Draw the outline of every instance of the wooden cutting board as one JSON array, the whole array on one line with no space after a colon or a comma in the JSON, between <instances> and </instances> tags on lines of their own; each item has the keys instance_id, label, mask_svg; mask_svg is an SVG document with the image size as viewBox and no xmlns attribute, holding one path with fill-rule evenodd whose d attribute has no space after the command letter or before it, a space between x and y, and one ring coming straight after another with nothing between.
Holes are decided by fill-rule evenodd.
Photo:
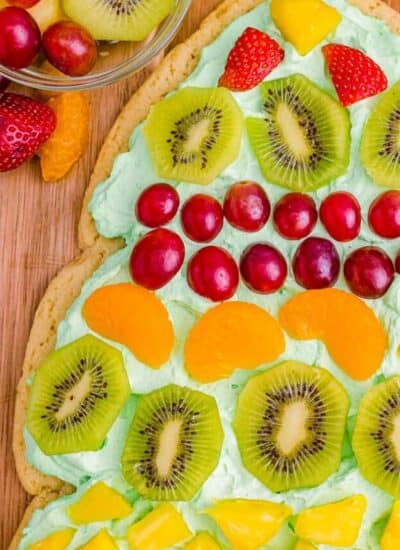
<instances>
[{"instance_id":1,"label":"wooden cutting board","mask_svg":"<svg viewBox=\"0 0 400 550\"><path fill-rule=\"evenodd\" d=\"M101 145L115 118L134 90L142 83L148 73L144 72L123 82L90 94L92 115L91 140L85 155L67 178L56 184L42 184L38 163L33 161L11 173L0 175L0 432L0 489L2 493L0 504L0 550L6 549L27 505L28 498L20 486L15 471L11 448L15 389L19 376L29 330L36 307L46 287L57 271L78 253L76 242L76 226L80 211L83 193ZM193 4L175 43L183 40L195 30L202 18L218 4L221 0L193 0ZM389 0L389 4L400 10L400 0Z\"/></svg>"}]
</instances>

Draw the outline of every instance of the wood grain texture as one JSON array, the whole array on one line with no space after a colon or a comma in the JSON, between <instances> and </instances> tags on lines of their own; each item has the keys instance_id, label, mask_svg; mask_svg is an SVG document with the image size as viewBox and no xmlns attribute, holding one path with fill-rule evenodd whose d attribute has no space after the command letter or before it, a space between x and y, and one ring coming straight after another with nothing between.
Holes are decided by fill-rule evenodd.
<instances>
[{"instance_id":1,"label":"wood grain texture","mask_svg":"<svg viewBox=\"0 0 400 550\"><path fill-rule=\"evenodd\" d=\"M86 154L65 180L56 184L42 184L38 163L34 161L12 173L0 175L0 234L2 247L0 257L0 485L2 500L0 507L0 550L6 549L21 518L28 502L16 476L11 449L11 442L15 389L19 376L27 338L35 309L46 287L57 271L77 254L76 227L85 186L95 162L100 147L115 118L132 93L146 77L146 72L118 84L90 94L92 115L91 142ZM193 0L193 5L175 41L181 41L195 30L200 20L218 4L221 0ZM390 0L389 4L400 10L400 0Z\"/></svg>"}]
</instances>

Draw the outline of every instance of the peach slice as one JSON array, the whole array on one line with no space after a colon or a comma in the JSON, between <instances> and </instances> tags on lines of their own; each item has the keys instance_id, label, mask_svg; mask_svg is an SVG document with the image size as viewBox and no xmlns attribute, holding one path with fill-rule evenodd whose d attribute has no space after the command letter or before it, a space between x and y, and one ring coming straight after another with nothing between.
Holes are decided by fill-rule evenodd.
<instances>
[{"instance_id":1,"label":"peach slice","mask_svg":"<svg viewBox=\"0 0 400 550\"><path fill-rule=\"evenodd\" d=\"M131 513L132 509L129 503L125 498L112 488L107 485L103 482L97 482L85 492L77 502L70 506L68 513L73 522L77 525L123 518Z\"/></svg>"},{"instance_id":2,"label":"peach slice","mask_svg":"<svg viewBox=\"0 0 400 550\"><path fill-rule=\"evenodd\" d=\"M221 550L220 546L207 532L203 532L196 535L190 542L185 545L184 550Z\"/></svg>"},{"instance_id":3,"label":"peach slice","mask_svg":"<svg viewBox=\"0 0 400 550\"><path fill-rule=\"evenodd\" d=\"M136 357L141 362L153 368L160 368L169 358L174 345L174 330L167 310L161 301L153 292L130 283L122 283L98 288L86 301L83 307L83 317L90 328L105 338L118 342L126 346Z\"/></svg>"},{"instance_id":4,"label":"peach slice","mask_svg":"<svg viewBox=\"0 0 400 550\"><path fill-rule=\"evenodd\" d=\"M386 331L371 308L356 296L340 289L330 288L329 289L305 291L293 297L280 309L279 318L282 326L290 337L301 340L314 339L319 339L324 342L333 360L353 379L362 381L370 378L380 366L383 359L388 342Z\"/></svg>"},{"instance_id":5,"label":"peach slice","mask_svg":"<svg viewBox=\"0 0 400 550\"><path fill-rule=\"evenodd\" d=\"M97 535L90 539L88 543L80 547L80 550L118 550L118 546L106 529L102 529Z\"/></svg>"},{"instance_id":6,"label":"peach slice","mask_svg":"<svg viewBox=\"0 0 400 550\"><path fill-rule=\"evenodd\" d=\"M236 369L254 369L263 364L274 360L285 350L285 342L283 333L277 321L264 309L256 305L238 301L222 303L210 309L199 319L190 332L185 345L185 365L187 370L194 379L204 383L212 382L229 376Z\"/></svg>"},{"instance_id":7,"label":"peach slice","mask_svg":"<svg viewBox=\"0 0 400 550\"><path fill-rule=\"evenodd\" d=\"M35 543L29 547L29 550L65 550L72 540L76 531L71 528L65 528L65 529L52 533L45 538Z\"/></svg>"}]
</instances>

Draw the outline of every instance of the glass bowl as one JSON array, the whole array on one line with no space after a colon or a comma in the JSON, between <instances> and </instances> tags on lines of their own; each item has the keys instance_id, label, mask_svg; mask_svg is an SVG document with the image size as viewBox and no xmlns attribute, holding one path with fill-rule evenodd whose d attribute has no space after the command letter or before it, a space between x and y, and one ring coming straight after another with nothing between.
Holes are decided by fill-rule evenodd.
<instances>
[{"instance_id":1,"label":"glass bowl","mask_svg":"<svg viewBox=\"0 0 400 550\"><path fill-rule=\"evenodd\" d=\"M169 45L177 32L193 0L176 0L176 7L174 12L167 18L143 42L100 42L98 48L98 57L96 65L90 73L81 77L72 77L65 75L54 75L39 69L45 58L39 58L36 64L21 70L12 70L0 64L0 73L16 83L36 89L61 92L83 90L106 86L115 82L144 68L158 54Z\"/></svg>"}]
</instances>

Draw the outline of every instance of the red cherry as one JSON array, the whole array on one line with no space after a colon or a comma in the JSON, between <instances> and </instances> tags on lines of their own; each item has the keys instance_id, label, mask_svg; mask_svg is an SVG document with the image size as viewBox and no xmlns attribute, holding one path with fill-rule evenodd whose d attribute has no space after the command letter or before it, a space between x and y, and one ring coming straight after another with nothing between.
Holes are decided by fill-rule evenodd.
<instances>
[{"instance_id":1,"label":"red cherry","mask_svg":"<svg viewBox=\"0 0 400 550\"><path fill-rule=\"evenodd\" d=\"M223 211L219 202L214 198L205 194L196 194L189 198L183 206L181 214L181 220L183 229L187 237L197 242L208 242L215 238L222 228L223 224Z\"/></svg>"},{"instance_id":2,"label":"red cherry","mask_svg":"<svg viewBox=\"0 0 400 550\"><path fill-rule=\"evenodd\" d=\"M317 209L314 200L307 195L295 192L284 195L275 206L273 216L274 226L278 233L286 239L295 240L303 238L310 234L316 224L318 216Z\"/></svg>"},{"instance_id":3,"label":"red cherry","mask_svg":"<svg viewBox=\"0 0 400 550\"><path fill-rule=\"evenodd\" d=\"M51 64L65 74L72 76L81 76L87 74L95 65L97 58L97 48L94 40L87 30L80 25L70 21L59 21L51 26L44 32L42 40L44 50L47 57Z\"/></svg>"},{"instance_id":4,"label":"red cherry","mask_svg":"<svg viewBox=\"0 0 400 550\"><path fill-rule=\"evenodd\" d=\"M30 8L37 4L40 0L7 0L7 3L10 5L26 9Z\"/></svg>"},{"instance_id":5,"label":"red cherry","mask_svg":"<svg viewBox=\"0 0 400 550\"><path fill-rule=\"evenodd\" d=\"M334 285L338 278L340 270L340 260L336 249L332 242L326 239L317 237L309 237L300 244L293 259L293 269L295 278L298 284L307 289L319 289L329 287Z\"/></svg>"},{"instance_id":6,"label":"red cherry","mask_svg":"<svg viewBox=\"0 0 400 550\"><path fill-rule=\"evenodd\" d=\"M250 246L245 250L241 258L240 265L240 271L246 285L252 290L262 293L267 294L275 292L281 288L285 281L287 276L287 265L284 257L277 249L266 243L259 243Z\"/></svg>"},{"instance_id":7,"label":"red cherry","mask_svg":"<svg viewBox=\"0 0 400 550\"><path fill-rule=\"evenodd\" d=\"M193 255L188 264L188 271L187 276L190 287L198 294L213 301L222 301L231 298L235 292L237 288L239 280L239 274L237 266L233 258L225 249L214 246L208 246L201 249Z\"/></svg>"},{"instance_id":8,"label":"red cherry","mask_svg":"<svg viewBox=\"0 0 400 550\"><path fill-rule=\"evenodd\" d=\"M224 205L224 214L229 223L236 228L248 232L254 232L259 230L267 223L270 213L271 207L267 196L263 188L257 183L249 181L242 181L232 185L225 196Z\"/></svg>"},{"instance_id":9,"label":"red cherry","mask_svg":"<svg viewBox=\"0 0 400 550\"><path fill-rule=\"evenodd\" d=\"M333 193L324 199L320 208L320 214L321 220L330 236L336 240L342 242L347 242L356 238L359 234L361 226L361 208L356 198L351 193L339 191Z\"/></svg>"},{"instance_id":10,"label":"red cherry","mask_svg":"<svg viewBox=\"0 0 400 550\"><path fill-rule=\"evenodd\" d=\"M183 241L176 233L164 228L159 228L151 231L145 235L137 242L132 251L130 259L130 272L133 280L138 284L151 290L155 290L164 286L174 277L181 267L185 256L185 249Z\"/></svg>"},{"instance_id":11,"label":"red cherry","mask_svg":"<svg viewBox=\"0 0 400 550\"><path fill-rule=\"evenodd\" d=\"M370 299L375 299L384 295L392 283L394 278L394 267L390 258L385 251L377 247L371 246L367 246L353 251L347 258L344 265L344 276L349 287L353 293L363 298Z\"/></svg>"},{"instance_id":12,"label":"red cherry","mask_svg":"<svg viewBox=\"0 0 400 550\"><path fill-rule=\"evenodd\" d=\"M6 77L0 74L0 92L5 90L9 86L10 82Z\"/></svg>"},{"instance_id":13,"label":"red cherry","mask_svg":"<svg viewBox=\"0 0 400 550\"><path fill-rule=\"evenodd\" d=\"M392 239L400 237L400 191L396 190L389 190L378 196L370 206L368 217L369 224L372 230L378 235L385 238Z\"/></svg>"},{"instance_id":14,"label":"red cherry","mask_svg":"<svg viewBox=\"0 0 400 550\"><path fill-rule=\"evenodd\" d=\"M30 14L26 10L16 7L7 7L0 10L0 63L8 67L15 69L21 69L31 64L39 52L41 36L40 30L36 22Z\"/></svg>"},{"instance_id":15,"label":"red cherry","mask_svg":"<svg viewBox=\"0 0 400 550\"><path fill-rule=\"evenodd\" d=\"M166 224L174 218L179 206L179 196L175 188L168 184L164 183L156 183L145 189L140 195L137 201L136 208L136 216L141 223L149 227L158 227Z\"/></svg>"},{"instance_id":16,"label":"red cherry","mask_svg":"<svg viewBox=\"0 0 400 550\"><path fill-rule=\"evenodd\" d=\"M400 250L397 254L395 261L395 266L396 272L400 274Z\"/></svg>"}]
</instances>

